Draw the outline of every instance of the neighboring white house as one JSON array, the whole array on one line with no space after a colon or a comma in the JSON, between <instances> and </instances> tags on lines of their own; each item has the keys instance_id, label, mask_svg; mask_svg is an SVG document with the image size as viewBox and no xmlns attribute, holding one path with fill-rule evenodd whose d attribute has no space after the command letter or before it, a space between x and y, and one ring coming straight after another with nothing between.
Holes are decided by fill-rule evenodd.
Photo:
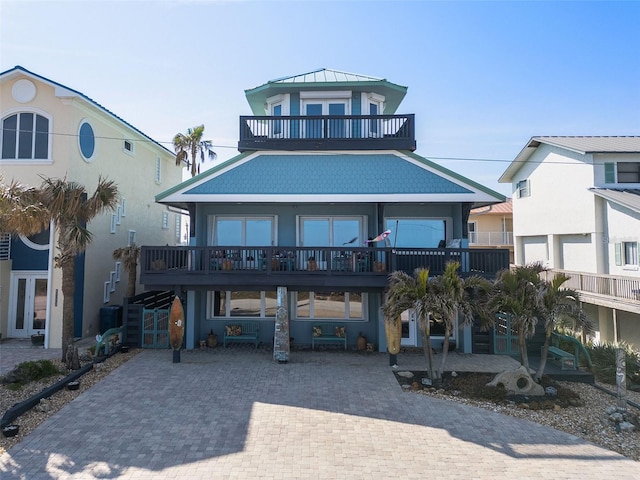
<instances>
[{"instance_id":1,"label":"neighboring white house","mask_svg":"<svg viewBox=\"0 0 640 480\"><path fill-rule=\"evenodd\" d=\"M623 340L640 349L640 136L621 137L533 137L501 176L499 182L513 184L513 222L515 263L519 265L540 261L553 270L567 271L572 278L568 285L580 291L586 312L596 326L595 339L604 342Z\"/></svg>"},{"instance_id":2,"label":"neighboring white house","mask_svg":"<svg viewBox=\"0 0 640 480\"><path fill-rule=\"evenodd\" d=\"M65 179L83 184L90 194L95 190L100 176L113 180L117 184L121 197L116 211L96 217L87 227L94 236L91 245L76 263L76 290L74 300L75 319L74 334L79 337L98 333L101 307L120 305L127 286L127 274L119 263L112 258L113 251L130 243L179 245L181 214L155 203L154 196L182 181L182 169L176 166L174 153L83 94L18 66L0 74L0 119L2 126L0 141L0 171L4 182L18 181L23 184L37 186L43 182L41 176ZM61 270L53 267L52 237L47 232L27 239L0 232L0 332L3 337L24 338L36 332L46 332L46 345L53 348L61 345L62 313Z\"/></svg>"}]
</instances>

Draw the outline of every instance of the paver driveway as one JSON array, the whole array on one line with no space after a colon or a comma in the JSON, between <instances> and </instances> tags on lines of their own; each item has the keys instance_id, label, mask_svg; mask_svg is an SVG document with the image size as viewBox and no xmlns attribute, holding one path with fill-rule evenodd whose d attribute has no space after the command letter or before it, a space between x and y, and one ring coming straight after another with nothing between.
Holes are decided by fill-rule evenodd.
<instances>
[{"instance_id":1,"label":"paver driveway","mask_svg":"<svg viewBox=\"0 0 640 480\"><path fill-rule=\"evenodd\" d=\"M196 351L182 353L182 362L174 365L170 351L144 351L58 412L0 459L0 473L3 480L11 478L129 478L133 479L168 478L193 479L237 478L283 479L294 478L334 478L465 479L484 478L537 479L625 479L640 478L640 464L570 435L512 417L401 391L384 354L364 354L333 352L293 352L289 364L274 363L268 352L230 349L222 355ZM418 365L402 365L407 368L423 368L420 355L414 358Z\"/></svg>"}]
</instances>

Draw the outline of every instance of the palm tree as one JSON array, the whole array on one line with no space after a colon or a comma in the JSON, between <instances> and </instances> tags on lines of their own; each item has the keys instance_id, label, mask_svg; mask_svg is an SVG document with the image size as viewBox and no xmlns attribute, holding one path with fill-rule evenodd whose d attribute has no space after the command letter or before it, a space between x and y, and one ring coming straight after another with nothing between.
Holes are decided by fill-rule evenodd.
<instances>
[{"instance_id":1,"label":"palm tree","mask_svg":"<svg viewBox=\"0 0 640 480\"><path fill-rule=\"evenodd\" d=\"M412 276L402 271L393 271L389 277L389 285L383 307L383 312L387 318L397 319L405 310L414 309L418 318L423 348L430 379L435 380L432 353L430 346L431 339L430 332L429 306L431 302L429 272L429 268L417 268Z\"/></svg>"},{"instance_id":2,"label":"palm tree","mask_svg":"<svg viewBox=\"0 0 640 480\"><path fill-rule=\"evenodd\" d=\"M137 263L140 253L140 247L133 243L131 245L117 249L113 253L113 259L122 261L124 269L128 272L128 284L126 293L126 297L131 297L135 295L135 291L137 279Z\"/></svg>"},{"instance_id":3,"label":"palm tree","mask_svg":"<svg viewBox=\"0 0 640 480\"><path fill-rule=\"evenodd\" d=\"M193 128L188 128L186 134L179 133L174 136L173 142L176 153L176 165L180 165L184 164L190 169L192 177L199 173L199 166L197 166L197 158L199 153L201 162L205 162L205 152L210 160L215 160L216 154L212 149L213 146L211 140L203 140L204 124Z\"/></svg>"},{"instance_id":4,"label":"palm tree","mask_svg":"<svg viewBox=\"0 0 640 480\"><path fill-rule=\"evenodd\" d=\"M43 183L40 189L40 202L46 206L50 220L54 223L57 234L57 254L54 259L56 267L61 268L62 272L63 314L62 343L62 360L66 361L66 352L69 341L73 339L74 317L73 299L75 288L75 260L78 254L82 253L92 241L92 234L87 228L87 224L95 217L106 211L115 209L118 199L118 190L114 182L99 177L96 191L89 197L84 186L78 183L61 179L54 179L43 177Z\"/></svg>"},{"instance_id":5,"label":"palm tree","mask_svg":"<svg viewBox=\"0 0 640 480\"><path fill-rule=\"evenodd\" d=\"M538 382L542 377L546 364L551 335L560 322L566 319L574 320L583 330L589 330L591 326L585 314L580 305L578 292L572 289L561 287L571 278L563 273L556 273L551 281L544 281L544 293L542 298L543 304L545 335L545 339L541 353L541 357L539 366L535 376Z\"/></svg>"},{"instance_id":6,"label":"palm tree","mask_svg":"<svg viewBox=\"0 0 640 480\"><path fill-rule=\"evenodd\" d=\"M13 181L9 184L4 184L0 175L0 232L7 233L14 233L29 236L40 232L49 226L49 219L47 209L39 200L39 191L37 188L25 186Z\"/></svg>"},{"instance_id":7,"label":"palm tree","mask_svg":"<svg viewBox=\"0 0 640 480\"><path fill-rule=\"evenodd\" d=\"M434 278L430 283L430 313L434 320L443 324L445 328L442 357L438 376L440 377L444 370L449 348L450 338L455 327L455 322L458 318L463 326L472 324L476 315L486 319L486 296L491 286L490 281L478 276L474 276L463 279L458 274L460 263L456 261L451 261L446 264L444 274Z\"/></svg>"},{"instance_id":8,"label":"palm tree","mask_svg":"<svg viewBox=\"0 0 640 480\"><path fill-rule=\"evenodd\" d=\"M490 296L489 305L490 310L507 314L511 318L511 323L518 333L518 343L522 365L529 369L529 363L527 351L526 339L534 335L536 325L543 316L543 303L544 287L539 275L544 269L540 263L535 263L523 266L517 266L513 269L506 269L499 273Z\"/></svg>"}]
</instances>

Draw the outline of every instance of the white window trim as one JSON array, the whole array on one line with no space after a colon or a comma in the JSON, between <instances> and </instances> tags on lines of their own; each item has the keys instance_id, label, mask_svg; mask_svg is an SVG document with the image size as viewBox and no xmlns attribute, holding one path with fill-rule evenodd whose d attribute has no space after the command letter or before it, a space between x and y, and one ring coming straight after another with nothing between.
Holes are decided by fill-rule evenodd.
<instances>
[{"instance_id":1,"label":"white window trim","mask_svg":"<svg viewBox=\"0 0 640 480\"><path fill-rule=\"evenodd\" d=\"M529 179L526 179L516 182L516 193L517 198L526 198L531 196L530 180ZM521 183L524 183L524 188L521 188ZM523 195L523 191L524 189L524 193Z\"/></svg>"},{"instance_id":2,"label":"white window trim","mask_svg":"<svg viewBox=\"0 0 640 480\"><path fill-rule=\"evenodd\" d=\"M292 318L301 322L314 322L321 321L334 322L334 321L359 323L368 322L368 294L365 292L359 292L361 297L361 318L350 317L350 310L349 291L345 291L345 305L344 317L315 317L315 292L309 290L309 317L302 317L298 316L298 292L291 292L291 296L293 301L292 306Z\"/></svg>"},{"instance_id":3,"label":"white window trim","mask_svg":"<svg viewBox=\"0 0 640 480\"><path fill-rule=\"evenodd\" d=\"M116 279L116 273L115 271L111 271L110 274L110 282L109 280L110 286L110 292L115 292L116 286L116 282L115 277Z\"/></svg>"},{"instance_id":4,"label":"white window trim","mask_svg":"<svg viewBox=\"0 0 640 480\"><path fill-rule=\"evenodd\" d=\"M155 183L159 185L160 184L162 183L162 162L160 157L156 157L155 168Z\"/></svg>"},{"instance_id":5,"label":"white window trim","mask_svg":"<svg viewBox=\"0 0 640 480\"><path fill-rule=\"evenodd\" d=\"M115 214L111 214L111 218L110 231L111 234L115 234L116 232L117 219L117 215L114 213Z\"/></svg>"},{"instance_id":6,"label":"white window trim","mask_svg":"<svg viewBox=\"0 0 640 480\"><path fill-rule=\"evenodd\" d=\"M277 245L277 215L253 215L249 216L227 215L208 215L208 222L207 245L210 246L217 246L215 239L216 227L218 219L229 220L243 220L243 238L246 243L246 220L262 220L269 219L272 223L272 228L270 245L272 246ZM264 246L269 246L265 244Z\"/></svg>"},{"instance_id":7,"label":"white window trim","mask_svg":"<svg viewBox=\"0 0 640 480\"><path fill-rule=\"evenodd\" d=\"M120 205L118 205L116 209L116 225L120 225L121 224L122 214L122 210Z\"/></svg>"},{"instance_id":8,"label":"white window trim","mask_svg":"<svg viewBox=\"0 0 640 480\"><path fill-rule=\"evenodd\" d=\"M104 285L103 301L106 305L110 300L111 284L110 280L103 283L105 284Z\"/></svg>"},{"instance_id":9,"label":"white window trim","mask_svg":"<svg viewBox=\"0 0 640 480\"><path fill-rule=\"evenodd\" d=\"M32 165L49 165L53 163L52 151L53 135L52 136L53 128L53 117L45 111L31 107L18 107L2 112L2 115L0 119L0 137L2 134L2 123L7 117L17 113L32 113L40 115L48 119L49 123L49 135L47 149L47 159L4 159L0 158L0 163L8 165L16 164L17 165L27 164ZM0 145L3 143L0 139Z\"/></svg>"},{"instance_id":10,"label":"white window trim","mask_svg":"<svg viewBox=\"0 0 640 480\"><path fill-rule=\"evenodd\" d=\"M309 99L321 100L344 99L352 99L352 91L301 91L300 94L300 100Z\"/></svg>"},{"instance_id":11,"label":"white window trim","mask_svg":"<svg viewBox=\"0 0 640 480\"><path fill-rule=\"evenodd\" d=\"M162 229L164 230L168 230L169 228L169 212L165 211L163 211L162 214Z\"/></svg>"},{"instance_id":12,"label":"white window trim","mask_svg":"<svg viewBox=\"0 0 640 480\"><path fill-rule=\"evenodd\" d=\"M119 262L115 262L115 280L116 282L120 282L121 278L121 270L122 270L121 266L121 262L117 261Z\"/></svg>"},{"instance_id":13,"label":"white window trim","mask_svg":"<svg viewBox=\"0 0 640 480\"><path fill-rule=\"evenodd\" d=\"M137 238L136 231L134 230L130 230L128 231L127 242L127 246L131 246L133 244L137 244Z\"/></svg>"},{"instance_id":14,"label":"white window trim","mask_svg":"<svg viewBox=\"0 0 640 480\"><path fill-rule=\"evenodd\" d=\"M286 117L290 116L290 94L278 94L267 99L267 108L266 113L269 117L274 115L274 108L279 105L282 107L281 112L281 117ZM281 131L278 133L274 133L274 124L270 123L269 133L268 131L269 138L290 138L289 126L289 122L284 119L281 122Z\"/></svg>"},{"instance_id":15,"label":"white window trim","mask_svg":"<svg viewBox=\"0 0 640 480\"><path fill-rule=\"evenodd\" d=\"M266 291L260 291L260 316L248 316L244 317L240 316L231 316L231 301L225 301L225 313L221 312L221 316L214 316L214 299L215 291L207 291L207 320L234 319L238 319L239 321L244 318L251 319L271 320L275 318L275 316L266 316ZM231 293L234 291L228 290L225 293L226 298L231 298ZM236 291L243 291L241 290L233 290Z\"/></svg>"},{"instance_id":16,"label":"white window trim","mask_svg":"<svg viewBox=\"0 0 640 480\"><path fill-rule=\"evenodd\" d=\"M135 143L132 139L124 138L122 144L122 151L127 154L133 156L135 156ZM131 150L127 150L125 147L126 143L129 143L131 146Z\"/></svg>"},{"instance_id":17,"label":"white window trim","mask_svg":"<svg viewBox=\"0 0 640 480\"><path fill-rule=\"evenodd\" d=\"M126 205L127 203L125 198L122 198L121 205L121 215L122 217L126 217Z\"/></svg>"}]
</instances>

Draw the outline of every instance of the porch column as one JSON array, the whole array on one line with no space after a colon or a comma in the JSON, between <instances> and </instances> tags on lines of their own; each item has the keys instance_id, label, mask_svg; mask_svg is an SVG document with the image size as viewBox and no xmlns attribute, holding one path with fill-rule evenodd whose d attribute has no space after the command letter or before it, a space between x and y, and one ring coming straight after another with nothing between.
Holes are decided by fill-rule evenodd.
<instances>
[{"instance_id":1,"label":"porch column","mask_svg":"<svg viewBox=\"0 0 640 480\"><path fill-rule=\"evenodd\" d=\"M274 360L280 363L287 363L289 358L290 350L290 340L289 317L287 287L277 287L277 296L274 341Z\"/></svg>"},{"instance_id":2,"label":"porch column","mask_svg":"<svg viewBox=\"0 0 640 480\"><path fill-rule=\"evenodd\" d=\"M195 291L189 290L187 293L186 325L186 349L191 350L195 348Z\"/></svg>"}]
</instances>

